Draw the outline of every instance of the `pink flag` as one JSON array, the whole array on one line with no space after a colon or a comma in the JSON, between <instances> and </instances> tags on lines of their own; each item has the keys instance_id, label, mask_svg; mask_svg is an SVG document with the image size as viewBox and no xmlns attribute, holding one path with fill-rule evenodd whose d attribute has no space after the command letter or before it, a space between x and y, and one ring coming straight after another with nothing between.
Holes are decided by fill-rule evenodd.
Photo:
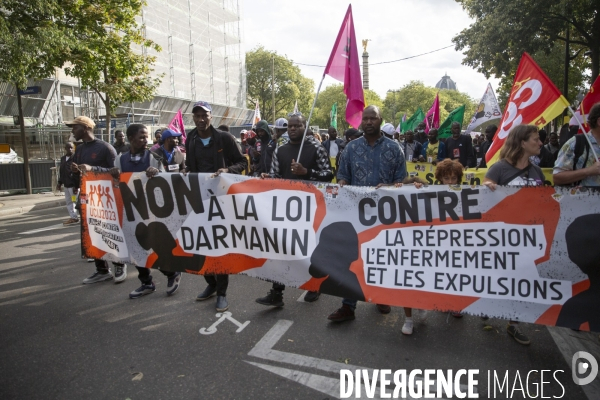
<instances>
[{"instance_id":1,"label":"pink flag","mask_svg":"<svg viewBox=\"0 0 600 400\"><path fill-rule=\"evenodd\" d=\"M438 93L431 108L427 113L424 121L426 125L425 133L428 133L430 129L439 128L440 124L439 98L439 93Z\"/></svg>"},{"instance_id":2,"label":"pink flag","mask_svg":"<svg viewBox=\"0 0 600 400\"><path fill-rule=\"evenodd\" d=\"M344 82L344 92L347 98L346 111L346 119L349 124L354 127L360 126L362 118L362 112L364 109L364 96L360 69L359 64L359 58L353 22L351 5L349 5L346 15L336 40L324 73L339 81Z\"/></svg>"},{"instance_id":3,"label":"pink flag","mask_svg":"<svg viewBox=\"0 0 600 400\"><path fill-rule=\"evenodd\" d=\"M184 144L186 139L186 133L183 121L181 108L179 109L177 113L170 123L168 127L171 130L175 132L183 134L182 135L181 140L181 144Z\"/></svg>"}]
</instances>

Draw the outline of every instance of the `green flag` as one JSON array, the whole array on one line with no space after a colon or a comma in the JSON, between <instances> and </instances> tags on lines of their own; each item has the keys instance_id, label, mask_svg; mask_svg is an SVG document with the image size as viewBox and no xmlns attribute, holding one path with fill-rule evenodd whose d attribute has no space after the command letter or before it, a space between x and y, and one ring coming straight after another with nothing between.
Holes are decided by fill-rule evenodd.
<instances>
[{"instance_id":1,"label":"green flag","mask_svg":"<svg viewBox=\"0 0 600 400\"><path fill-rule=\"evenodd\" d=\"M450 112L450 113L444 122L440 126L438 130L438 138L447 138L451 136L451 126L453 122L459 122L462 128L465 109L465 105L462 105Z\"/></svg>"},{"instance_id":2,"label":"green flag","mask_svg":"<svg viewBox=\"0 0 600 400\"><path fill-rule=\"evenodd\" d=\"M334 103L332 106L330 114L330 126L334 127L337 131L337 103Z\"/></svg>"},{"instance_id":3,"label":"green flag","mask_svg":"<svg viewBox=\"0 0 600 400\"><path fill-rule=\"evenodd\" d=\"M421 108L419 107L415 113L409 118L401 124L401 132L405 132L409 130L414 130L420 122L421 123L425 119L425 115Z\"/></svg>"}]
</instances>

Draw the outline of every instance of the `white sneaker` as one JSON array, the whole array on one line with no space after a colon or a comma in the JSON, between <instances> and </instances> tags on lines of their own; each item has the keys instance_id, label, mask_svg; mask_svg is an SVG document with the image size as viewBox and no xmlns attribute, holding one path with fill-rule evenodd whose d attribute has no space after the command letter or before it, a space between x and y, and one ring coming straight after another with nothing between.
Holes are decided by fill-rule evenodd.
<instances>
[{"instance_id":1,"label":"white sneaker","mask_svg":"<svg viewBox=\"0 0 600 400\"><path fill-rule=\"evenodd\" d=\"M404 335L412 335L413 331L413 321L405 321L405 322L401 330Z\"/></svg>"}]
</instances>

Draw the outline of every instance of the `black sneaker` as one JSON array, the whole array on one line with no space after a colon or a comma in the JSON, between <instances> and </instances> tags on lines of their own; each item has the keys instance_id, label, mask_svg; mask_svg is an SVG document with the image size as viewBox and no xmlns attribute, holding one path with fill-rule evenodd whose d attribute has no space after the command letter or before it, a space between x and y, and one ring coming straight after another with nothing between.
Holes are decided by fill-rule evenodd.
<instances>
[{"instance_id":1,"label":"black sneaker","mask_svg":"<svg viewBox=\"0 0 600 400\"><path fill-rule=\"evenodd\" d=\"M115 264L117 263L113 264L113 265L115 269L115 273L114 276L115 280L115 284L118 283L122 282L126 279L127 275L127 265L125 264Z\"/></svg>"},{"instance_id":2,"label":"black sneaker","mask_svg":"<svg viewBox=\"0 0 600 400\"><path fill-rule=\"evenodd\" d=\"M517 326L508 324L510 325L507 326L507 331L509 335L510 335L519 343L525 345L529 345L530 343L530 339L524 334L523 334Z\"/></svg>"},{"instance_id":3,"label":"black sneaker","mask_svg":"<svg viewBox=\"0 0 600 400\"><path fill-rule=\"evenodd\" d=\"M307 302L312 302L316 301L320 297L320 293L315 291L309 291L305 294L304 299L304 301Z\"/></svg>"},{"instance_id":4,"label":"black sneaker","mask_svg":"<svg viewBox=\"0 0 600 400\"><path fill-rule=\"evenodd\" d=\"M135 299L154 292L157 289L152 281L150 284L143 284L138 288L130 293L129 296L130 299Z\"/></svg>"},{"instance_id":5,"label":"black sneaker","mask_svg":"<svg viewBox=\"0 0 600 400\"><path fill-rule=\"evenodd\" d=\"M168 277L167 294L169 296L175 293L178 289L180 284L181 278L181 272L177 272L174 276Z\"/></svg>"},{"instance_id":6,"label":"black sneaker","mask_svg":"<svg viewBox=\"0 0 600 400\"><path fill-rule=\"evenodd\" d=\"M278 291L272 290L270 290L268 294L264 297L258 298L256 300L257 303L268 306L279 307L283 307L284 305L283 300L282 302L283 294L283 293Z\"/></svg>"},{"instance_id":7,"label":"black sneaker","mask_svg":"<svg viewBox=\"0 0 600 400\"><path fill-rule=\"evenodd\" d=\"M198 301L202 301L207 299L215 295L216 293L216 286L214 286L208 285L205 290L197 296L196 300Z\"/></svg>"},{"instance_id":8,"label":"black sneaker","mask_svg":"<svg viewBox=\"0 0 600 400\"><path fill-rule=\"evenodd\" d=\"M97 271L91 276L83 280L82 284L91 284L104 281L111 280L113 279L113 276L110 270L103 273Z\"/></svg>"}]
</instances>

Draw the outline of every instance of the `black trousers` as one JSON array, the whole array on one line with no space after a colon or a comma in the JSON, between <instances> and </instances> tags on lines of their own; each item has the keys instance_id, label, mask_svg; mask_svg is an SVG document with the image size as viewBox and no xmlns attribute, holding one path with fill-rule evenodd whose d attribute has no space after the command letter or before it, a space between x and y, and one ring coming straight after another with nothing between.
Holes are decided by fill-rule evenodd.
<instances>
[{"instance_id":1,"label":"black trousers","mask_svg":"<svg viewBox=\"0 0 600 400\"><path fill-rule=\"evenodd\" d=\"M103 273L107 273L109 269L108 262L100 259L94 259L97 272ZM113 262L114 267L118 265L121 266L124 264L115 263Z\"/></svg>"},{"instance_id":2,"label":"black trousers","mask_svg":"<svg viewBox=\"0 0 600 400\"><path fill-rule=\"evenodd\" d=\"M272 288L274 291L281 292L285 289L285 285L276 283L273 283Z\"/></svg>"},{"instance_id":3,"label":"black trousers","mask_svg":"<svg viewBox=\"0 0 600 400\"><path fill-rule=\"evenodd\" d=\"M136 269L138 270L138 277L141 282L145 285L152 283L151 269L149 268L137 267L136 265ZM159 270L162 274L168 277L170 277L175 276L176 272L165 271Z\"/></svg>"},{"instance_id":4,"label":"black trousers","mask_svg":"<svg viewBox=\"0 0 600 400\"><path fill-rule=\"evenodd\" d=\"M218 274L214 275L204 275L206 282L211 286L216 288L217 296L226 296L226 293L228 285L228 279L229 275L225 274Z\"/></svg>"}]
</instances>

